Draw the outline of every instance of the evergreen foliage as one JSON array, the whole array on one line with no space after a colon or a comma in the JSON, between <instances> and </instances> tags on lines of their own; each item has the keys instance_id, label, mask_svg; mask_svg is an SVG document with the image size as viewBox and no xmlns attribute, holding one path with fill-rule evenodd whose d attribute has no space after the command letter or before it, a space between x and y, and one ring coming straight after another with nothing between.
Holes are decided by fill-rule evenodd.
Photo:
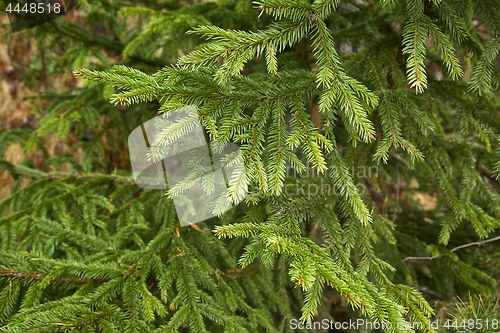
<instances>
[{"instance_id":1,"label":"evergreen foliage","mask_svg":"<svg viewBox=\"0 0 500 333\"><path fill-rule=\"evenodd\" d=\"M10 171L16 182L10 196L0 201L0 333L48 332L291 332L290 319L307 321L336 320L363 318L387 324L386 332L414 332L398 323L419 322L424 332L434 332L433 319L500 319L497 303L500 272L500 186L500 130L499 101L500 4L495 0L294 0L138 1L80 0L78 9L64 17L21 33L38 47L28 68L18 68L27 85L40 92L32 98L37 126L0 132L0 156L16 141L29 153L42 153L45 162L38 167L30 157L17 165L1 159L0 168ZM157 115L194 104L210 140L220 147L230 142L240 145L245 167L235 170L230 180L227 200L234 202L250 190L243 203L217 217L181 229L171 198L185 191L184 184L165 191L140 189L131 176L126 137L134 128ZM161 160L170 144L190 131L196 118L186 118L176 127L161 131L146 157L153 162ZM72 152L51 156L44 145L47 137L54 134L69 145ZM46 91L34 77L58 78L72 74L78 78L77 84L63 89L49 81ZM228 202L220 202L214 209L222 213ZM1 37L6 44L12 36L6 30ZM459 301L471 294L468 304Z\"/></svg>"}]
</instances>

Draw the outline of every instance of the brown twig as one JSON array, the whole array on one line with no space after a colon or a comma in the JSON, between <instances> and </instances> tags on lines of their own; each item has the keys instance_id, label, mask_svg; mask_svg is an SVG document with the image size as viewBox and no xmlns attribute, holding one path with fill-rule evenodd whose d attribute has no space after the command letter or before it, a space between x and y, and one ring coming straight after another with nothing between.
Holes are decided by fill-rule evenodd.
<instances>
[{"instance_id":1,"label":"brown twig","mask_svg":"<svg viewBox=\"0 0 500 333\"><path fill-rule=\"evenodd\" d=\"M500 236L498 236L491 239L475 242L470 243L458 246L450 250L453 252L457 251L457 250L472 246L480 246L483 244L495 241L500 240ZM440 257L444 255L442 254L439 255L434 257L407 257L403 259L403 261L412 260L432 260Z\"/></svg>"}]
</instances>

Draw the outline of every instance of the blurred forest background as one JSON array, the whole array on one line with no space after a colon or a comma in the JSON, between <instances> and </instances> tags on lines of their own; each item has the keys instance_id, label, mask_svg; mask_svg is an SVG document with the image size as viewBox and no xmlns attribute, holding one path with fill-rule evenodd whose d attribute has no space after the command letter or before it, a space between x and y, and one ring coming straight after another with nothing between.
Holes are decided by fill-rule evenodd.
<instances>
[{"instance_id":1,"label":"blurred forest background","mask_svg":"<svg viewBox=\"0 0 500 333\"><path fill-rule=\"evenodd\" d=\"M46 56L53 60L62 55L64 51L60 49L54 54L55 49L48 50L38 47L34 39L30 38L27 31L16 33L11 33L8 15L4 11L1 16L2 22L2 41L0 45L0 62L2 73L0 104L0 127L4 136L9 131L14 131L22 129L35 129L40 118L40 111L47 107L49 102L39 97L48 90L63 92L75 86L77 82L71 73L71 69L64 70L57 73L42 65ZM20 142L5 142L1 149L4 159L14 164L19 164L26 159L33 161L34 168L41 169L49 156L56 156L67 153L79 155L78 151L74 152L70 149L71 141L65 141L58 138L53 134L49 134L44 144L47 150L48 155L44 155L40 149L30 153L26 153L24 144ZM0 172L0 198L5 198L10 194L15 182L13 177L6 169ZM26 178L18 185L24 187L30 179ZM78 9L73 13L68 14L68 18L77 16ZM65 163L60 170L68 170L69 164ZM73 133L71 138L75 140Z\"/></svg>"}]
</instances>

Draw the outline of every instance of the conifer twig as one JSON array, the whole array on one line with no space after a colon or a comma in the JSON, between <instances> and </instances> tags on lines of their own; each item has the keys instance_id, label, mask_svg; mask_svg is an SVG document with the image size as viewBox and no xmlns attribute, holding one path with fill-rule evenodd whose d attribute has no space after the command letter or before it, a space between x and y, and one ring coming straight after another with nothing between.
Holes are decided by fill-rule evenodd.
<instances>
[{"instance_id":1,"label":"conifer twig","mask_svg":"<svg viewBox=\"0 0 500 333\"><path fill-rule=\"evenodd\" d=\"M26 272L11 270L7 270L0 273L0 278L21 279L38 280L42 280L48 275L39 273ZM100 280L87 278L83 277L61 277L54 279L59 282L70 283L80 283L84 284L94 282L102 282L105 280Z\"/></svg>"},{"instance_id":2,"label":"conifer twig","mask_svg":"<svg viewBox=\"0 0 500 333\"><path fill-rule=\"evenodd\" d=\"M451 249L452 253L460 249L468 247L478 245L476 246L480 246L483 244L495 241L500 240L500 236L498 236L491 239L475 242L464 244ZM420 257L412 256L404 258L403 261L412 260L432 260L440 257L444 255L442 254L439 255L434 257Z\"/></svg>"}]
</instances>

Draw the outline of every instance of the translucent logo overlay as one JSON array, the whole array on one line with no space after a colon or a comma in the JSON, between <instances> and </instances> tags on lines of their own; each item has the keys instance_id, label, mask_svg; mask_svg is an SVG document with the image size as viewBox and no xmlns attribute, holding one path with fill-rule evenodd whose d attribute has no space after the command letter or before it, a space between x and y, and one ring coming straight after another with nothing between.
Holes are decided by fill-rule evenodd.
<instances>
[{"instance_id":1,"label":"translucent logo overlay","mask_svg":"<svg viewBox=\"0 0 500 333\"><path fill-rule=\"evenodd\" d=\"M128 141L131 165L135 182L140 187L150 189L168 189L174 203L181 226L197 223L212 217L220 215L242 201L245 197L248 191L246 187L238 189L238 196L230 190L235 178L245 177L243 159L239 146L231 143L208 143L195 107L190 106L171 111L147 121L133 130L129 136Z\"/></svg>"}]
</instances>

